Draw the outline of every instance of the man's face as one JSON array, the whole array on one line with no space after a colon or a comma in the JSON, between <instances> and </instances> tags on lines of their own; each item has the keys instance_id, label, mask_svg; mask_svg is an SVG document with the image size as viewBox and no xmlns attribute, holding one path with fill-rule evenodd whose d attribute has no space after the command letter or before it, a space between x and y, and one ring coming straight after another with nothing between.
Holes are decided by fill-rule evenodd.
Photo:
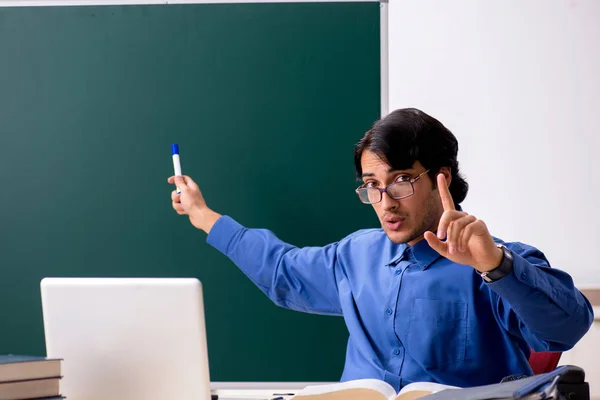
<instances>
[{"instance_id":1,"label":"man's face","mask_svg":"<svg viewBox=\"0 0 600 400\"><path fill-rule=\"evenodd\" d=\"M381 223L382 227L391 241L395 243L406 243L413 245L423 238L424 232L428 230L435 231L443 210L442 204L438 191L434 186L428 174L424 174L413 184L415 193L410 196L399 200L392 199L387 193L383 193L381 201L372 205ZM417 160L411 169L403 170L394 170L371 151L364 151L361 158L362 176L364 182L369 186L384 188L391 183L414 178L427 170ZM450 180L448 168L442 168L441 172L445 174L449 184Z\"/></svg>"}]
</instances>

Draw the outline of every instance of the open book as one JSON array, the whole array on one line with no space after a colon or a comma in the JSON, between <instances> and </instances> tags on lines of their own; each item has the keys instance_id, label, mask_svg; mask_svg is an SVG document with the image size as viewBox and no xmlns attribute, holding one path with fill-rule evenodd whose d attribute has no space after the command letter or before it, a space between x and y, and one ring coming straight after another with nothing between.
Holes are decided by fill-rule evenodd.
<instances>
[{"instance_id":1,"label":"open book","mask_svg":"<svg viewBox=\"0 0 600 400\"><path fill-rule=\"evenodd\" d=\"M458 387L429 382L418 382L407 384L398 394L389 383L374 379L361 379L350 381L326 385L320 385L308 386L291 398L294 400L411 400L416 399L447 389L459 389Z\"/></svg>"}]
</instances>

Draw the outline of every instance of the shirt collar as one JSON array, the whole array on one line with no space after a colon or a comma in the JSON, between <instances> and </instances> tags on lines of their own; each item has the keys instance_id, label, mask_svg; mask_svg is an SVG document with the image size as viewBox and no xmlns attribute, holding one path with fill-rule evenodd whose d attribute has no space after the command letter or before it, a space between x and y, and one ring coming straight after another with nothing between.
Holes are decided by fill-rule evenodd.
<instances>
[{"instance_id":1,"label":"shirt collar","mask_svg":"<svg viewBox=\"0 0 600 400\"><path fill-rule=\"evenodd\" d=\"M400 261L410 259L411 253L415 262L423 270L427 269L431 264L441 256L438 252L431 248L424 238L411 247L406 244L402 244L398 245L398 250L393 258L386 266L394 266L400 262Z\"/></svg>"},{"instance_id":2,"label":"shirt collar","mask_svg":"<svg viewBox=\"0 0 600 400\"><path fill-rule=\"evenodd\" d=\"M441 256L439 253L429 246L428 242L424 239L423 239L417 243L413 246L411 248L412 253L418 264L421 268L423 270L427 269L429 266Z\"/></svg>"},{"instance_id":3,"label":"shirt collar","mask_svg":"<svg viewBox=\"0 0 600 400\"><path fill-rule=\"evenodd\" d=\"M395 253L394 257L386 264L384 265L389 266L394 266L402 260L409 255L407 250L409 247L408 245L403 243L403 244L394 245L397 247L397 251Z\"/></svg>"}]
</instances>

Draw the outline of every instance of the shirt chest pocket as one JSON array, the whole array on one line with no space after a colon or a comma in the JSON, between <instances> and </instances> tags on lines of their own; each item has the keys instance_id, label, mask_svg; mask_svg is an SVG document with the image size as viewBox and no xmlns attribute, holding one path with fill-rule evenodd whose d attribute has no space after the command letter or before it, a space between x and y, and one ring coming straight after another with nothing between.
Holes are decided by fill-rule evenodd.
<instances>
[{"instance_id":1,"label":"shirt chest pocket","mask_svg":"<svg viewBox=\"0 0 600 400\"><path fill-rule=\"evenodd\" d=\"M415 361L427 369L432 369L445 365L464 361L466 356L467 332L467 322L468 304L464 302L457 302L431 299L415 298L412 303L410 314L406 345L408 351Z\"/></svg>"}]
</instances>

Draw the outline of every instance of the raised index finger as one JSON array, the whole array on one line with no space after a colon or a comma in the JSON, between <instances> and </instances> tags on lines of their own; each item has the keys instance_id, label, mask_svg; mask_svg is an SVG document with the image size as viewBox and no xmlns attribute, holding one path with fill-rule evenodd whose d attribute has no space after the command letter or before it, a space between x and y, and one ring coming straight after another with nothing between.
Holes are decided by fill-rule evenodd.
<instances>
[{"instance_id":1,"label":"raised index finger","mask_svg":"<svg viewBox=\"0 0 600 400\"><path fill-rule=\"evenodd\" d=\"M442 200L443 208L446 211L451 210L455 210L455 206L451 195L448 188L447 182L445 178L444 174L440 173L437 177L437 184L441 199Z\"/></svg>"}]
</instances>

